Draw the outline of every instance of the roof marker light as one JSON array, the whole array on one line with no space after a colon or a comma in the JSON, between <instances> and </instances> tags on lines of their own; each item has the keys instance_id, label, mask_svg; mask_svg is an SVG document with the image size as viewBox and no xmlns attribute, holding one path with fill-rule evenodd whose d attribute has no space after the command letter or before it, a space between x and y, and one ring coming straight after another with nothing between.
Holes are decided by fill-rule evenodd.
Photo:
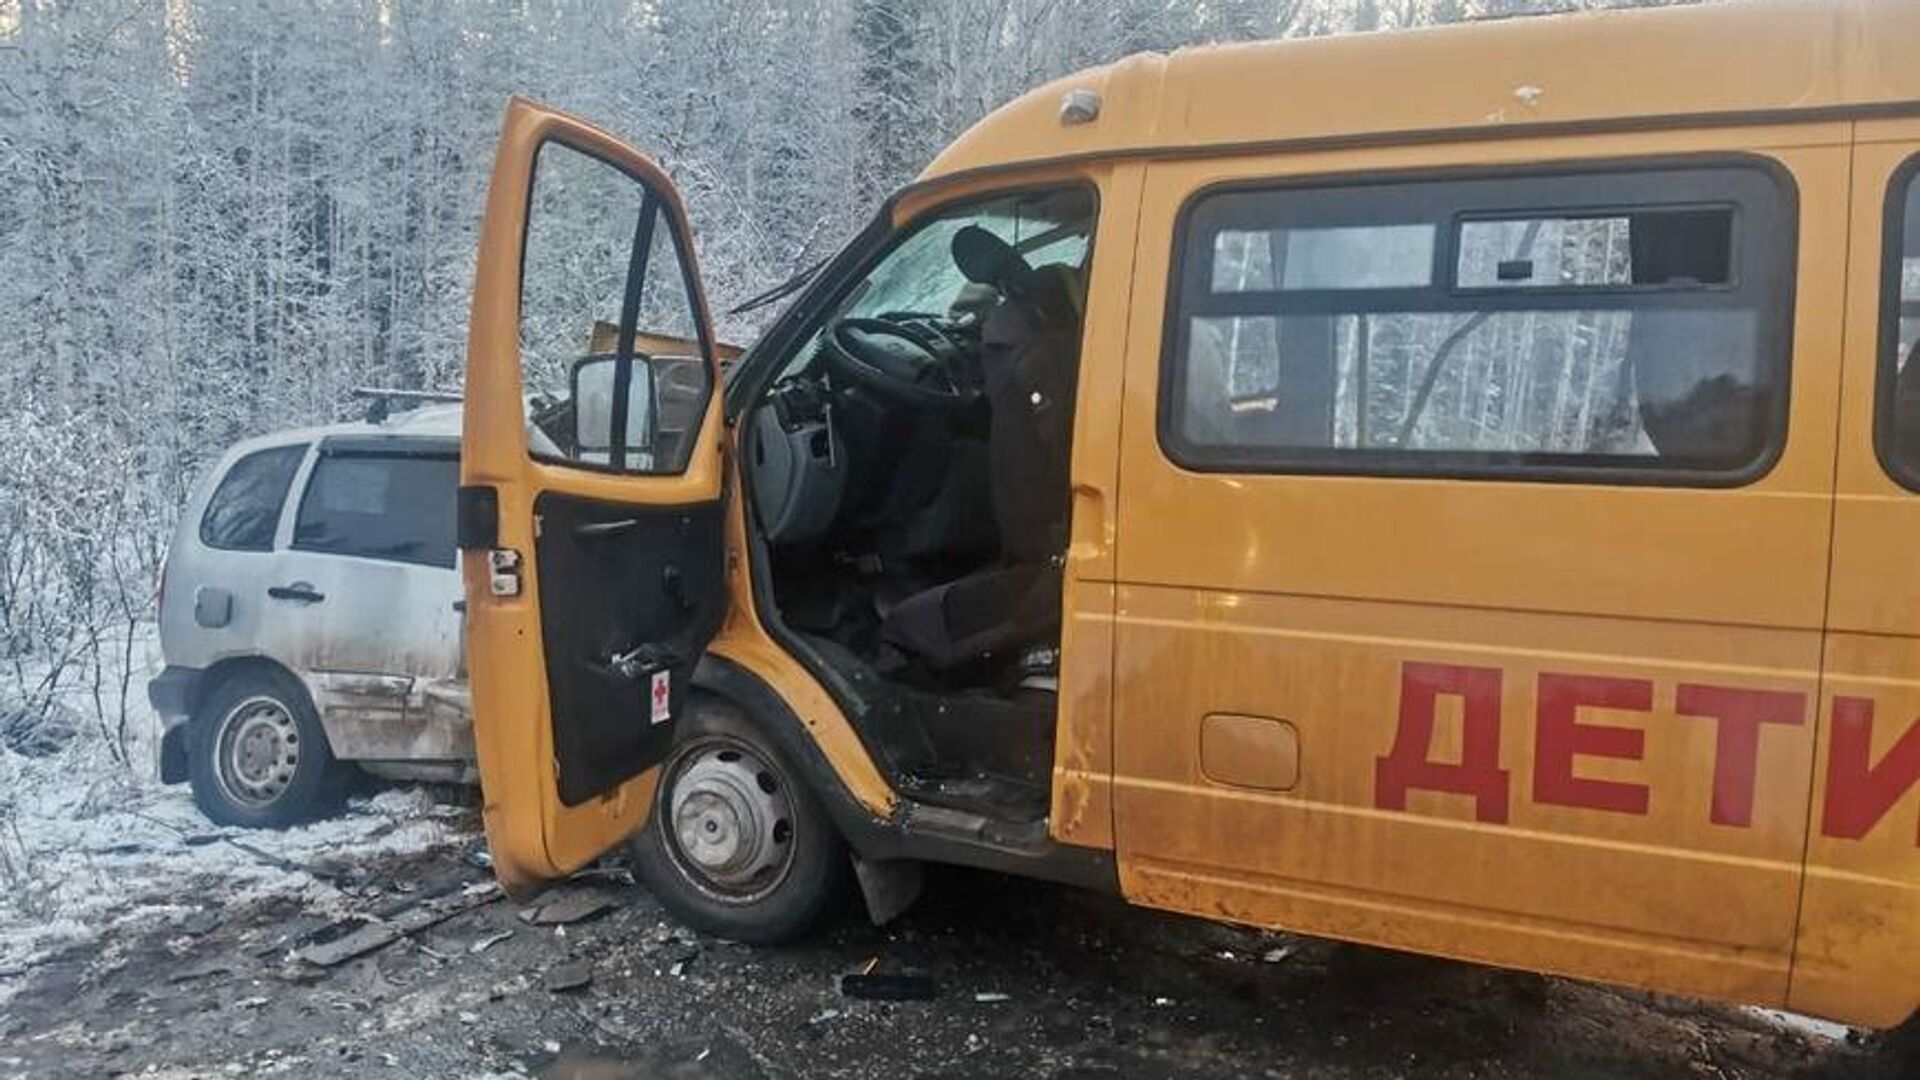
<instances>
[{"instance_id":1,"label":"roof marker light","mask_svg":"<svg viewBox=\"0 0 1920 1080\"><path fill-rule=\"evenodd\" d=\"M1101 97L1097 91L1084 88L1075 88L1067 91L1062 97L1060 114L1063 125L1075 125L1089 123L1097 119L1101 106Z\"/></svg>"}]
</instances>

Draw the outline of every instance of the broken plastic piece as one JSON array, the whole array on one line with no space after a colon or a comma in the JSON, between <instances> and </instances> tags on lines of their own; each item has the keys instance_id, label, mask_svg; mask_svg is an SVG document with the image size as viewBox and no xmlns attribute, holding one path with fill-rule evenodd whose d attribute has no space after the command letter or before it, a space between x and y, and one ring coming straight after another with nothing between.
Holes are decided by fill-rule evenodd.
<instances>
[{"instance_id":1,"label":"broken plastic piece","mask_svg":"<svg viewBox=\"0 0 1920 1080\"><path fill-rule=\"evenodd\" d=\"M507 929L499 932L485 936L473 942L468 949L469 954L477 954L483 952L494 945L506 940L514 935L514 930Z\"/></svg>"},{"instance_id":2,"label":"broken plastic piece","mask_svg":"<svg viewBox=\"0 0 1920 1080\"><path fill-rule=\"evenodd\" d=\"M590 984L592 980L592 969L590 963L583 961L576 961L557 965L546 973L542 980L543 987L550 992L558 993L581 989Z\"/></svg>"},{"instance_id":3,"label":"broken plastic piece","mask_svg":"<svg viewBox=\"0 0 1920 1080\"><path fill-rule=\"evenodd\" d=\"M537 926L559 926L581 922L610 910L615 906L615 901L605 894L591 889L560 889L549 893L533 906L520 912L520 919Z\"/></svg>"}]
</instances>

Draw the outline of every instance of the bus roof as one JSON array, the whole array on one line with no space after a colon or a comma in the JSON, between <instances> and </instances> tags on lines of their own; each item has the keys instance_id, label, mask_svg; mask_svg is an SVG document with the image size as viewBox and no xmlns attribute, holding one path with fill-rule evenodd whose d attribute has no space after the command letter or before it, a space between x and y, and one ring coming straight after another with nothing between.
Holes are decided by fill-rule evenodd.
<instances>
[{"instance_id":1,"label":"bus roof","mask_svg":"<svg viewBox=\"0 0 1920 1080\"><path fill-rule=\"evenodd\" d=\"M1746 0L1738 3L1561 14L1399 31L1218 46L1138 55L1045 85L996 110L958 138L923 172L922 181L1045 160L1136 154L1204 154L1248 145L1312 145L1657 124L1749 122L1920 111L1920 0ZM1063 97L1076 88L1100 94L1099 117L1079 125L1062 121Z\"/></svg>"}]
</instances>

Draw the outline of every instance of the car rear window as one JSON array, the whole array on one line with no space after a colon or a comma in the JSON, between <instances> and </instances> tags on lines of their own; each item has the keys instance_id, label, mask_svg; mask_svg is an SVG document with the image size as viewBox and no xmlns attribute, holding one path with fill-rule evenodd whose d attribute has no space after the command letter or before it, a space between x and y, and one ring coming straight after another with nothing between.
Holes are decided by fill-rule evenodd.
<instances>
[{"instance_id":1,"label":"car rear window","mask_svg":"<svg viewBox=\"0 0 1920 1080\"><path fill-rule=\"evenodd\" d=\"M354 451L338 452L323 449L302 499L296 523L293 547L303 550L450 568L455 565L455 504L458 481L458 460L456 454L383 454Z\"/></svg>"},{"instance_id":2,"label":"car rear window","mask_svg":"<svg viewBox=\"0 0 1920 1080\"><path fill-rule=\"evenodd\" d=\"M281 508L291 481L307 449L306 443L257 451L238 459L222 478L207 505L200 522L199 534L203 543L216 549L239 551L266 551L271 550Z\"/></svg>"}]
</instances>

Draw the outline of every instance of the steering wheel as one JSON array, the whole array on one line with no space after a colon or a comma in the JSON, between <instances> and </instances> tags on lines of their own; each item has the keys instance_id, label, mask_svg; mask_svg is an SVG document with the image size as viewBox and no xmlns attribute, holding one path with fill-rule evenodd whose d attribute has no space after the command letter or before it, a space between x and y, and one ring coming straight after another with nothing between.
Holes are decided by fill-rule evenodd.
<instances>
[{"instance_id":1,"label":"steering wheel","mask_svg":"<svg viewBox=\"0 0 1920 1080\"><path fill-rule=\"evenodd\" d=\"M848 317L835 322L824 339L825 364L832 373L897 403L932 409L953 410L965 408L976 400L979 392L959 386L949 367L951 344L943 340L929 340L930 335L886 318Z\"/></svg>"}]
</instances>

